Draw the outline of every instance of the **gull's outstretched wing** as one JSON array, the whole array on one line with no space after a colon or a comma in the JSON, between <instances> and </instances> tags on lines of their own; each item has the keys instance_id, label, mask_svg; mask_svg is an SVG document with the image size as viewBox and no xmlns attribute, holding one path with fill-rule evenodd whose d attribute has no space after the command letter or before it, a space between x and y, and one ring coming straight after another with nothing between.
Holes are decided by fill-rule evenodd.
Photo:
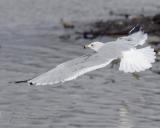
<instances>
[{"instance_id":1,"label":"gull's outstretched wing","mask_svg":"<svg viewBox=\"0 0 160 128\"><path fill-rule=\"evenodd\" d=\"M129 44L133 46L142 45L145 43L148 38L148 37L147 33L144 33L144 32L140 30L140 31L137 32L130 35L121 37L116 40L123 43L124 41Z\"/></svg>"},{"instance_id":2,"label":"gull's outstretched wing","mask_svg":"<svg viewBox=\"0 0 160 128\"><path fill-rule=\"evenodd\" d=\"M88 72L101 68L106 66L115 58L112 58L117 56L111 55L111 54L107 56L107 53L104 57L104 52L100 52L102 53L96 53L92 55L84 56L68 61L59 65L53 69L33 79L27 82L30 84L39 85L51 85L56 84L58 83L67 81L72 80Z\"/></svg>"}]
</instances>

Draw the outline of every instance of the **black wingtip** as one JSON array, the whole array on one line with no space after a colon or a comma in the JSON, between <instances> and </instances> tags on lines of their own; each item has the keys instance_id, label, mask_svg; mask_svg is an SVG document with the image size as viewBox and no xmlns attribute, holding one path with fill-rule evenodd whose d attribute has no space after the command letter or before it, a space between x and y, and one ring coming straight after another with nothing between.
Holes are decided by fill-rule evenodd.
<instances>
[{"instance_id":1,"label":"black wingtip","mask_svg":"<svg viewBox=\"0 0 160 128\"><path fill-rule=\"evenodd\" d=\"M139 31L142 31L143 30L142 27L143 26L137 25L136 26L132 28L129 32L129 34L131 34L135 33Z\"/></svg>"}]
</instances>

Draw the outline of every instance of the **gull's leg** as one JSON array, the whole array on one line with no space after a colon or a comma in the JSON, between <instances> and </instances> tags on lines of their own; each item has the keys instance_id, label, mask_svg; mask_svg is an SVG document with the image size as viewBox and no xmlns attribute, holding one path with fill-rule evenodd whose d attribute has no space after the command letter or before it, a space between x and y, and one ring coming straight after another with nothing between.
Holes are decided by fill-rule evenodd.
<instances>
[{"instance_id":1,"label":"gull's leg","mask_svg":"<svg viewBox=\"0 0 160 128\"><path fill-rule=\"evenodd\" d=\"M133 74L132 72L132 76L137 80L141 79L140 78L139 74L134 72Z\"/></svg>"}]
</instances>

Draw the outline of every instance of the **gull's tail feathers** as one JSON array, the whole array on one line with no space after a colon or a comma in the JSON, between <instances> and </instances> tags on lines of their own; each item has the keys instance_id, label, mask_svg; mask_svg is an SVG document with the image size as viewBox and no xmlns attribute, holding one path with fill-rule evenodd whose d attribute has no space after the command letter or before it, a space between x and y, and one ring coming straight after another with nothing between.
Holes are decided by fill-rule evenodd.
<instances>
[{"instance_id":1,"label":"gull's tail feathers","mask_svg":"<svg viewBox=\"0 0 160 128\"><path fill-rule=\"evenodd\" d=\"M149 46L144 48L138 49L132 49L128 51L123 52L120 64L119 70L121 71L133 73L134 72L138 72L143 71L152 67L152 63L156 62L155 61L155 57L156 59L155 54L154 49L153 49Z\"/></svg>"}]
</instances>

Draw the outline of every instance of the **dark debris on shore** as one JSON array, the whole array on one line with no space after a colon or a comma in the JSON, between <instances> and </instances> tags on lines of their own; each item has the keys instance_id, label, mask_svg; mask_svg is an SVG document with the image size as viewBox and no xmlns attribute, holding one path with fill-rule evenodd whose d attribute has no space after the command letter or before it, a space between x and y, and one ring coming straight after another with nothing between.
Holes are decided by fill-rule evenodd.
<instances>
[{"instance_id":1,"label":"dark debris on shore","mask_svg":"<svg viewBox=\"0 0 160 128\"><path fill-rule=\"evenodd\" d=\"M138 25L142 26L143 29L146 33L155 35L160 36L160 14L158 14L154 16L146 16L146 17L142 15L136 16L129 16L119 19L103 21L103 20L95 22L90 24L90 29L86 30L85 30L81 33L85 39L90 39L97 38L99 36L114 36L127 35L130 30L135 26L138 24Z\"/></svg>"}]
</instances>

